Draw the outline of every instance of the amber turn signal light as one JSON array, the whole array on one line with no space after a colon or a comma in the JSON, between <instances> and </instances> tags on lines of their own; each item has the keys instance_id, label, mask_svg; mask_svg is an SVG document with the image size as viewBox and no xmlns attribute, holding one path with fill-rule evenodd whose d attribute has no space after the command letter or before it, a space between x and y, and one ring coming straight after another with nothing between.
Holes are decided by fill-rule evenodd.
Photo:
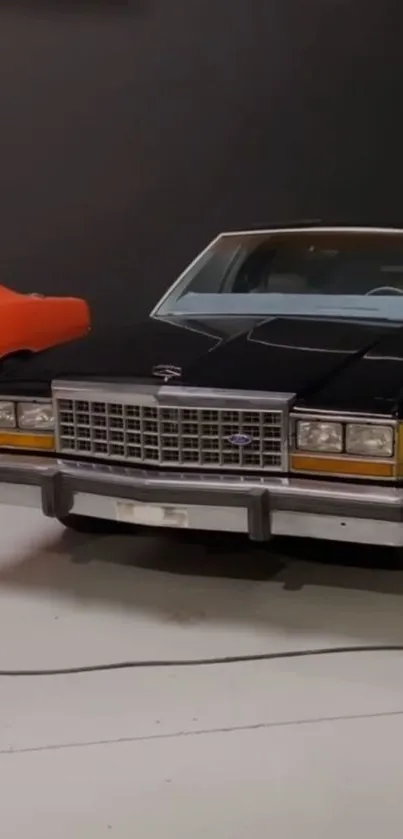
<instances>
[{"instance_id":1,"label":"amber turn signal light","mask_svg":"<svg viewBox=\"0 0 403 839\"><path fill-rule=\"evenodd\" d=\"M314 455L300 454L291 454L291 471L333 475L335 476L379 478L392 478L395 474L395 464L394 460L387 462L373 459L363 460L332 457L323 457Z\"/></svg>"},{"instance_id":2,"label":"amber turn signal light","mask_svg":"<svg viewBox=\"0 0 403 839\"><path fill-rule=\"evenodd\" d=\"M55 449L55 438L53 434L39 433L32 433L28 434L12 431L14 432L0 431L0 447L17 449L42 450L51 451Z\"/></svg>"}]
</instances>

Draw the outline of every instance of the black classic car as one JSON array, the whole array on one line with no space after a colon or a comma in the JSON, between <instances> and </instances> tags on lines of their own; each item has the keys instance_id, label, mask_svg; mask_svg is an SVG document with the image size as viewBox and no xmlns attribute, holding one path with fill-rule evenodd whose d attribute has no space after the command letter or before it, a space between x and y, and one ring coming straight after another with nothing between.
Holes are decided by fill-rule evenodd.
<instances>
[{"instance_id":1,"label":"black classic car","mask_svg":"<svg viewBox=\"0 0 403 839\"><path fill-rule=\"evenodd\" d=\"M9 358L2 363L0 375L0 502L35 507L75 529L107 528L111 522L201 530L247 533L251 539L264 541L277 534L402 547L403 543L403 229L308 225L224 233L212 241L167 291L146 321L117 329L96 328L84 339L29 357Z\"/></svg>"}]
</instances>

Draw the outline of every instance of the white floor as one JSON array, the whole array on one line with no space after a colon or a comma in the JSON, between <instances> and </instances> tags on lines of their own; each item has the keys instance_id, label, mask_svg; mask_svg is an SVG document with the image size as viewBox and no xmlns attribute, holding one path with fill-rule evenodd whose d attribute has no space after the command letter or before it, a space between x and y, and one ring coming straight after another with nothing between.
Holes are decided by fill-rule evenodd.
<instances>
[{"instance_id":1,"label":"white floor","mask_svg":"<svg viewBox=\"0 0 403 839\"><path fill-rule=\"evenodd\" d=\"M368 839L401 839L403 815L403 652L298 659L185 669L128 670L53 677L0 677L0 797L3 838L86 839L93 837L203 839L260 839L271 834L278 839L355 839L360 832ZM96 538L74 536L33 511L0 507L0 670L66 667L129 659L182 658L264 652L345 644L403 643L403 572L381 568L391 557L384 552L350 552L333 546L276 544L270 554L236 539L218 543L152 534Z\"/></svg>"}]
</instances>

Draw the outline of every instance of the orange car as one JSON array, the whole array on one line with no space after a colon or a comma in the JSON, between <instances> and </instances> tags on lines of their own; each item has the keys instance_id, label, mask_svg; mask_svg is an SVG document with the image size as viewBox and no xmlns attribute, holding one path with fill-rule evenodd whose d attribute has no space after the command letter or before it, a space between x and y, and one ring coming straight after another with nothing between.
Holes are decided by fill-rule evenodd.
<instances>
[{"instance_id":1,"label":"orange car","mask_svg":"<svg viewBox=\"0 0 403 839\"><path fill-rule=\"evenodd\" d=\"M62 297L49 297L36 294L24 294L13 291L0 285L0 358L24 351L39 352L52 347L84 336L90 329L90 314L88 304L83 300L78 298Z\"/></svg>"}]
</instances>

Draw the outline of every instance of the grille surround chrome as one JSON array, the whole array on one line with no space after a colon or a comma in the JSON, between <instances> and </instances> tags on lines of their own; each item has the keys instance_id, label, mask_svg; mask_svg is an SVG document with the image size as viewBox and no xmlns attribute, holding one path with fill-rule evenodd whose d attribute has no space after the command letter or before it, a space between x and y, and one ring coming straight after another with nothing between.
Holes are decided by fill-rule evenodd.
<instances>
[{"instance_id":1,"label":"grille surround chrome","mask_svg":"<svg viewBox=\"0 0 403 839\"><path fill-rule=\"evenodd\" d=\"M53 388L57 449L60 454L132 465L168 468L245 472L285 472L288 464L288 405L293 395L190 388L171 386L100 385L93 383L55 382ZM249 437L250 441L244 445L235 445L229 439L238 435Z\"/></svg>"}]
</instances>

